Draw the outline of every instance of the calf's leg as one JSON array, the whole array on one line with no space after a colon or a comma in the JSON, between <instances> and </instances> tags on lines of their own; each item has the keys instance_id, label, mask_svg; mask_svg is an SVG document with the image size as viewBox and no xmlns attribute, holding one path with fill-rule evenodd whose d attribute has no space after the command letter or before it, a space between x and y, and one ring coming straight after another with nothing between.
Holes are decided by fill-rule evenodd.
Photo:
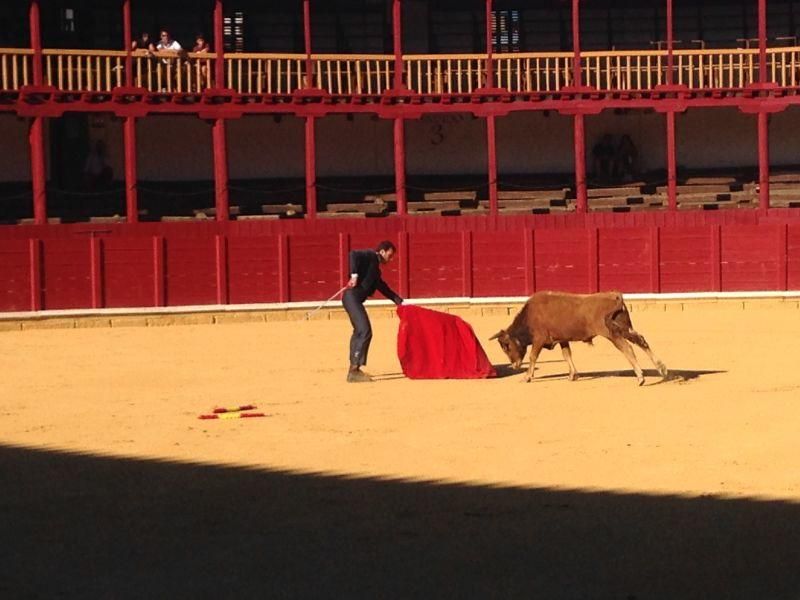
<instances>
[{"instance_id":1,"label":"calf's leg","mask_svg":"<svg viewBox=\"0 0 800 600\"><path fill-rule=\"evenodd\" d=\"M636 360L632 346L624 339L620 337L610 337L609 339L620 352L622 352L633 368L637 378L638 385L643 385L645 380L641 368Z\"/></svg>"},{"instance_id":2,"label":"calf's leg","mask_svg":"<svg viewBox=\"0 0 800 600\"><path fill-rule=\"evenodd\" d=\"M568 365L569 369L569 381L575 381L578 377L577 371L573 362L572 357L571 350L569 342L561 342L560 344L562 351L563 356Z\"/></svg>"},{"instance_id":3,"label":"calf's leg","mask_svg":"<svg viewBox=\"0 0 800 600\"><path fill-rule=\"evenodd\" d=\"M531 349L529 369L527 374L523 381L525 382L529 382L533 379L534 375L535 363L543 347L542 343L536 340L534 340L532 344Z\"/></svg>"},{"instance_id":4,"label":"calf's leg","mask_svg":"<svg viewBox=\"0 0 800 600\"><path fill-rule=\"evenodd\" d=\"M630 327L623 335L628 340L643 349L664 379L668 376L668 370L664 363L654 354L644 337Z\"/></svg>"}]
</instances>

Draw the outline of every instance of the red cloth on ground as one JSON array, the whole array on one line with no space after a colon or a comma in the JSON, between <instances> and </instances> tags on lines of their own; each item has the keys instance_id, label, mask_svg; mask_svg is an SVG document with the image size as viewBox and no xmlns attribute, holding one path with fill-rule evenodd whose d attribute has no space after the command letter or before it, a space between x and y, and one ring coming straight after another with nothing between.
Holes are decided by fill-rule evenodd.
<instances>
[{"instance_id":1,"label":"red cloth on ground","mask_svg":"<svg viewBox=\"0 0 800 600\"><path fill-rule=\"evenodd\" d=\"M400 321L398 336L398 355L404 374L411 379L468 379L494 377L496 373L470 325L457 316L416 306L402 305L397 308Z\"/></svg>"}]
</instances>

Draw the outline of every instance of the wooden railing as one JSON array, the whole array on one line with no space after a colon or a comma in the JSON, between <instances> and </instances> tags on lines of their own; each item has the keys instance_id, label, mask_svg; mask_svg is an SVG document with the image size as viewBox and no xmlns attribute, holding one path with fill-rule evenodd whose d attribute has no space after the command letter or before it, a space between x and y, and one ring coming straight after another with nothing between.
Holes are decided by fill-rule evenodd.
<instances>
[{"instance_id":1,"label":"wooden railing","mask_svg":"<svg viewBox=\"0 0 800 600\"><path fill-rule=\"evenodd\" d=\"M237 53L225 55L226 69L226 87L243 94L289 94L304 87L305 75L305 54L259 54Z\"/></svg>"},{"instance_id":2,"label":"wooden railing","mask_svg":"<svg viewBox=\"0 0 800 600\"><path fill-rule=\"evenodd\" d=\"M5 91L14 91L25 85L32 84L32 67L31 63L33 51L29 49L7 48L0 48L0 90Z\"/></svg>"},{"instance_id":3,"label":"wooden railing","mask_svg":"<svg viewBox=\"0 0 800 600\"><path fill-rule=\"evenodd\" d=\"M471 93L484 84L485 76L486 55L407 55L403 57L406 84L409 89L422 94L452 94Z\"/></svg>"},{"instance_id":4,"label":"wooden railing","mask_svg":"<svg viewBox=\"0 0 800 600\"><path fill-rule=\"evenodd\" d=\"M394 87L394 63L393 55L311 55L312 86L306 79L307 57L303 54L237 54L225 56L225 86L239 93L288 95L307 87L317 87L337 95L379 95ZM65 91L84 92L108 92L126 83L126 53L122 51L68 50L45 49L42 58L44 83ZM673 82L694 89L743 88L759 80L758 48L732 49L675 50L673 58ZM648 90L667 82L667 54L665 50L584 52L581 56L584 85L603 91ZM132 83L153 92L200 93L213 85L215 54L135 51L133 55ZM486 54L460 55L404 55L404 84L412 91L425 95L469 94L486 85ZM515 93L553 93L571 85L573 54L560 52L502 54L494 56L494 86ZM14 91L33 83L33 52L29 49L0 49L0 91ZM768 48L767 55L767 80L784 87L800 86L800 47Z\"/></svg>"}]
</instances>

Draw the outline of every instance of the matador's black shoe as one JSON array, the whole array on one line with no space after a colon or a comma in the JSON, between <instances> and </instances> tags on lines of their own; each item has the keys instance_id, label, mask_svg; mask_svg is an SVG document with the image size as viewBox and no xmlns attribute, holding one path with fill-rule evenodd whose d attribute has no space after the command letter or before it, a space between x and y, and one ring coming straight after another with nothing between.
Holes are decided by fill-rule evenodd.
<instances>
[{"instance_id":1,"label":"matador's black shoe","mask_svg":"<svg viewBox=\"0 0 800 600\"><path fill-rule=\"evenodd\" d=\"M352 370L347 373L347 382L354 383L373 382L373 378L368 374L358 370L352 371Z\"/></svg>"}]
</instances>

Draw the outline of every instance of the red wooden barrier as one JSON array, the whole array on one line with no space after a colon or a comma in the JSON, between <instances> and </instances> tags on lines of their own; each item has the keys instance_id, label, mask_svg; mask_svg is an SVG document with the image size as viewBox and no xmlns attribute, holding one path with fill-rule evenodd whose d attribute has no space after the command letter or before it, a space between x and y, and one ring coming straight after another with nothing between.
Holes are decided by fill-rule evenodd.
<instances>
[{"instance_id":1,"label":"red wooden barrier","mask_svg":"<svg viewBox=\"0 0 800 600\"><path fill-rule=\"evenodd\" d=\"M348 276L348 250L372 246L384 238L396 242L399 257L384 269L385 280L405 298L523 296L535 290L556 289L577 292L617 289L627 292L684 292L800 289L800 219L792 213L774 213L763 221L748 215L677 214L666 219L661 215L587 215L583 217L397 218L308 223L304 221L113 225L100 229L89 224L0 228L0 311L109 307L281 302L325 299L342 286Z\"/></svg>"}]
</instances>

